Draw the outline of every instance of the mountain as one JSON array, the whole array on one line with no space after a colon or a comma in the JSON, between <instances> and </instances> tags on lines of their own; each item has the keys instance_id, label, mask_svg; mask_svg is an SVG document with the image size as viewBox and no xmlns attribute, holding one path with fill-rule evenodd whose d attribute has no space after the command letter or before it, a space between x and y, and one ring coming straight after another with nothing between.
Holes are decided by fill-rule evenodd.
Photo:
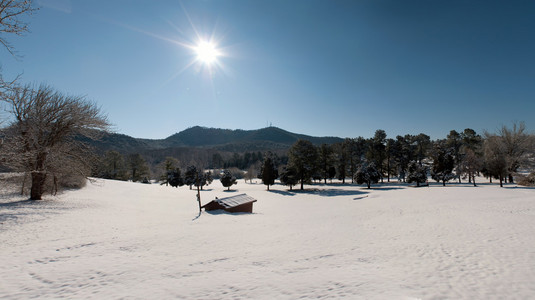
<instances>
[{"instance_id":1,"label":"mountain","mask_svg":"<svg viewBox=\"0 0 535 300\"><path fill-rule=\"evenodd\" d=\"M212 147L231 144L268 142L269 143L287 146L291 145L300 139L305 139L310 141L315 144L320 144L325 143L330 144L342 141L342 138L332 137L314 137L300 134L292 133L276 127L270 127L254 130L235 130L203 127L199 126L195 126L173 135L163 140L163 145L170 147L177 147L181 146L192 147Z\"/></svg>"},{"instance_id":2,"label":"mountain","mask_svg":"<svg viewBox=\"0 0 535 300\"><path fill-rule=\"evenodd\" d=\"M159 153L158 157L164 155L178 151L177 148L181 148L181 152L197 149L203 149L206 151L237 152L237 153L273 150L286 150L299 139L305 139L317 145L324 143L331 144L343 141L343 139L338 137L316 137L300 134L293 133L276 127L270 127L254 130L235 130L194 126L163 139L141 139L128 136L123 134L111 133L103 133L100 139L90 142L101 153L110 150L114 150L125 154L132 153L142 153L149 155L155 153Z\"/></svg>"}]
</instances>

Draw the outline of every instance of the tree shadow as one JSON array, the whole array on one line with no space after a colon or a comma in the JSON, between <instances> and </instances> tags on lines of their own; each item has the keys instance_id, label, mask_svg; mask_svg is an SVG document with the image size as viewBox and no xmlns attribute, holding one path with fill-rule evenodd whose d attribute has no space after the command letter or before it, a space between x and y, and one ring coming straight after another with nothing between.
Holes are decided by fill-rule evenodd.
<instances>
[{"instance_id":1,"label":"tree shadow","mask_svg":"<svg viewBox=\"0 0 535 300\"><path fill-rule=\"evenodd\" d=\"M279 194L286 196L294 196L295 194L293 190L291 191L285 190L287 191L281 190L269 190L268 192Z\"/></svg>"},{"instance_id":2,"label":"tree shadow","mask_svg":"<svg viewBox=\"0 0 535 300\"><path fill-rule=\"evenodd\" d=\"M21 206L37 204L35 203L39 201L35 201L37 200L23 199L25 200L19 200L10 202L0 203L0 207L4 207L7 208ZM43 200L38 200L41 201Z\"/></svg>"},{"instance_id":3,"label":"tree shadow","mask_svg":"<svg viewBox=\"0 0 535 300\"><path fill-rule=\"evenodd\" d=\"M505 183L503 187L503 188L508 189L519 189L534 190L535 188L535 187L525 186L517 186L519 185L511 186L505 186Z\"/></svg>"},{"instance_id":4,"label":"tree shadow","mask_svg":"<svg viewBox=\"0 0 535 300\"><path fill-rule=\"evenodd\" d=\"M356 190L350 190L330 189L325 189L321 190L317 190L312 193L317 194L323 197L328 197L347 196L356 196L365 194L369 193L366 191Z\"/></svg>"},{"instance_id":5,"label":"tree shadow","mask_svg":"<svg viewBox=\"0 0 535 300\"><path fill-rule=\"evenodd\" d=\"M297 189L289 191L289 190L284 191L280 190L270 190L269 192L280 194L286 196L294 196L297 194L305 194L318 195L322 197L326 197L349 196L354 196L369 193L364 191L346 190L340 189L331 188L327 189L305 189L303 190Z\"/></svg>"},{"instance_id":6,"label":"tree shadow","mask_svg":"<svg viewBox=\"0 0 535 300\"><path fill-rule=\"evenodd\" d=\"M18 220L26 220L27 217L37 216L45 218L59 214L64 210L70 209L62 203L58 203L52 200L35 200L25 199L23 200L18 200L0 203L0 209L2 209L0 215L0 224L4 224L5 222L14 223L21 222Z\"/></svg>"}]
</instances>

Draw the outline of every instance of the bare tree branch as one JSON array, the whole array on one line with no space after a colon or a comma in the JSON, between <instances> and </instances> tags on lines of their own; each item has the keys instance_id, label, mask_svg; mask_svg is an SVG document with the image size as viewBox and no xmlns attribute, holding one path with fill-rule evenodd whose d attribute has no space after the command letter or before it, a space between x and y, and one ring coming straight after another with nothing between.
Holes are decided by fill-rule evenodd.
<instances>
[{"instance_id":1,"label":"bare tree branch","mask_svg":"<svg viewBox=\"0 0 535 300\"><path fill-rule=\"evenodd\" d=\"M9 53L15 57L17 57L16 53L12 45L8 42L4 36L6 34L12 34L20 36L27 32L28 32L28 23L22 20L23 16L31 15L38 8L33 8L33 0L0 0L0 43L6 48Z\"/></svg>"}]
</instances>

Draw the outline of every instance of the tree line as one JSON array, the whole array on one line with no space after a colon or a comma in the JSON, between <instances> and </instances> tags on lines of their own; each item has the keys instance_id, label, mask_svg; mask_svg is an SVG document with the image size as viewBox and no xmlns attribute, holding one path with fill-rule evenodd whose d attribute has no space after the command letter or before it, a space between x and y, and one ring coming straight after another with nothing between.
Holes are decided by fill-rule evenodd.
<instances>
[{"instance_id":1,"label":"tree line","mask_svg":"<svg viewBox=\"0 0 535 300\"><path fill-rule=\"evenodd\" d=\"M516 176L525 179L519 172L520 167L532 171L535 158L534 149L534 136L526 131L525 123L513 123L511 128L503 125L496 133L484 132L482 136L469 128L461 132L453 130L443 139L431 140L427 134L397 136L389 139L384 130L377 130L372 138L346 138L343 142L331 145L325 144L317 146L306 140L299 140L288 151L288 164L279 167L275 165L272 158L267 153L260 172L260 177L267 186L272 185L275 179L279 178L281 183L290 187L299 184L302 190L305 183L310 183L314 180L321 180L325 183L335 178L344 183L349 179L352 183L365 184L369 187L373 183L388 181L395 177L399 181L420 185L427 183L428 176L444 185L451 180L457 180L460 184L463 179L476 186L476 175L488 177L491 183L493 179L499 180L500 186L505 182L513 183Z\"/></svg>"},{"instance_id":2,"label":"tree line","mask_svg":"<svg viewBox=\"0 0 535 300\"><path fill-rule=\"evenodd\" d=\"M482 136L469 128L459 132L453 130L443 139L432 140L427 134L397 136L388 139L385 130L377 130L373 137L366 139L362 137L346 138L343 142L332 144L313 145L310 141L300 140L290 147L286 155L278 155L269 151L261 155L248 153L232 156L235 162L247 157L255 157L256 161L249 159L249 164L241 164L245 169L241 170L236 167L206 170L199 166L189 165L184 168L176 158L168 157L157 166L157 176L152 177L165 184L173 180L181 183L172 186L190 185L197 186L182 177L181 169L195 169L202 173L196 177L209 176L208 180L201 179L200 183L210 182L213 178L218 179L223 177L231 183L240 178L248 180L259 178L268 188L278 180L292 189L298 183L303 190L304 184L319 181L327 182L337 178L343 184L347 182L370 185L379 182L389 182L394 178L400 182L413 183L417 186L428 183L429 178L443 184L454 180L460 183L464 180L476 186L476 176L482 175L488 178L491 183L494 178L502 185L507 182L513 183L516 177L529 180L530 176L524 177L519 173L519 169L533 170L534 156L534 137L526 131L525 123L513 123L512 127L502 126L496 133L484 132ZM139 181L143 176L150 178L149 169L140 155L129 155L125 161L116 151L109 151L101 162L100 173L95 176L106 178ZM217 160L217 153L212 156ZM216 163L211 166L221 166Z\"/></svg>"}]
</instances>

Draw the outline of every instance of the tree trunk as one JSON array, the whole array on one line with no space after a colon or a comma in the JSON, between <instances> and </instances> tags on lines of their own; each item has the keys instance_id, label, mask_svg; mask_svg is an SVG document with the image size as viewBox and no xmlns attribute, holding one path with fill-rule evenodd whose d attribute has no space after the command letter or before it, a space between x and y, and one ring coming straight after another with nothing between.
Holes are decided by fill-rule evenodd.
<instances>
[{"instance_id":1,"label":"tree trunk","mask_svg":"<svg viewBox=\"0 0 535 300\"><path fill-rule=\"evenodd\" d=\"M503 187L503 177L501 174L499 177L500 183L500 187Z\"/></svg>"},{"instance_id":2,"label":"tree trunk","mask_svg":"<svg viewBox=\"0 0 535 300\"><path fill-rule=\"evenodd\" d=\"M267 186L267 190L269 191L269 183Z\"/></svg>"},{"instance_id":3,"label":"tree trunk","mask_svg":"<svg viewBox=\"0 0 535 300\"><path fill-rule=\"evenodd\" d=\"M303 185L304 185L303 181L305 180L301 179L301 185L300 189L303 190L304 189Z\"/></svg>"},{"instance_id":4,"label":"tree trunk","mask_svg":"<svg viewBox=\"0 0 535 300\"><path fill-rule=\"evenodd\" d=\"M387 161L387 182L390 182L390 168L391 170L390 162L390 158L388 158Z\"/></svg>"},{"instance_id":5,"label":"tree trunk","mask_svg":"<svg viewBox=\"0 0 535 300\"><path fill-rule=\"evenodd\" d=\"M367 188L370 189L371 187L371 183L369 182L367 182Z\"/></svg>"},{"instance_id":6,"label":"tree trunk","mask_svg":"<svg viewBox=\"0 0 535 300\"><path fill-rule=\"evenodd\" d=\"M55 175L53 177L53 181L54 193L53 193L55 197L57 195L58 187L58 183L57 176Z\"/></svg>"},{"instance_id":7,"label":"tree trunk","mask_svg":"<svg viewBox=\"0 0 535 300\"><path fill-rule=\"evenodd\" d=\"M445 183L447 181L443 180L442 182L444 187L446 186Z\"/></svg>"},{"instance_id":8,"label":"tree trunk","mask_svg":"<svg viewBox=\"0 0 535 300\"><path fill-rule=\"evenodd\" d=\"M514 183L514 179L512 175L513 174L509 174L509 183Z\"/></svg>"},{"instance_id":9,"label":"tree trunk","mask_svg":"<svg viewBox=\"0 0 535 300\"><path fill-rule=\"evenodd\" d=\"M36 172L32 172L31 177L32 182L30 199L33 200L42 200L42 198L43 190L46 178L46 173L42 171L34 171Z\"/></svg>"},{"instance_id":10,"label":"tree trunk","mask_svg":"<svg viewBox=\"0 0 535 300\"><path fill-rule=\"evenodd\" d=\"M473 178L472 179L473 185L475 188L476 184L475 175L472 175Z\"/></svg>"}]
</instances>

